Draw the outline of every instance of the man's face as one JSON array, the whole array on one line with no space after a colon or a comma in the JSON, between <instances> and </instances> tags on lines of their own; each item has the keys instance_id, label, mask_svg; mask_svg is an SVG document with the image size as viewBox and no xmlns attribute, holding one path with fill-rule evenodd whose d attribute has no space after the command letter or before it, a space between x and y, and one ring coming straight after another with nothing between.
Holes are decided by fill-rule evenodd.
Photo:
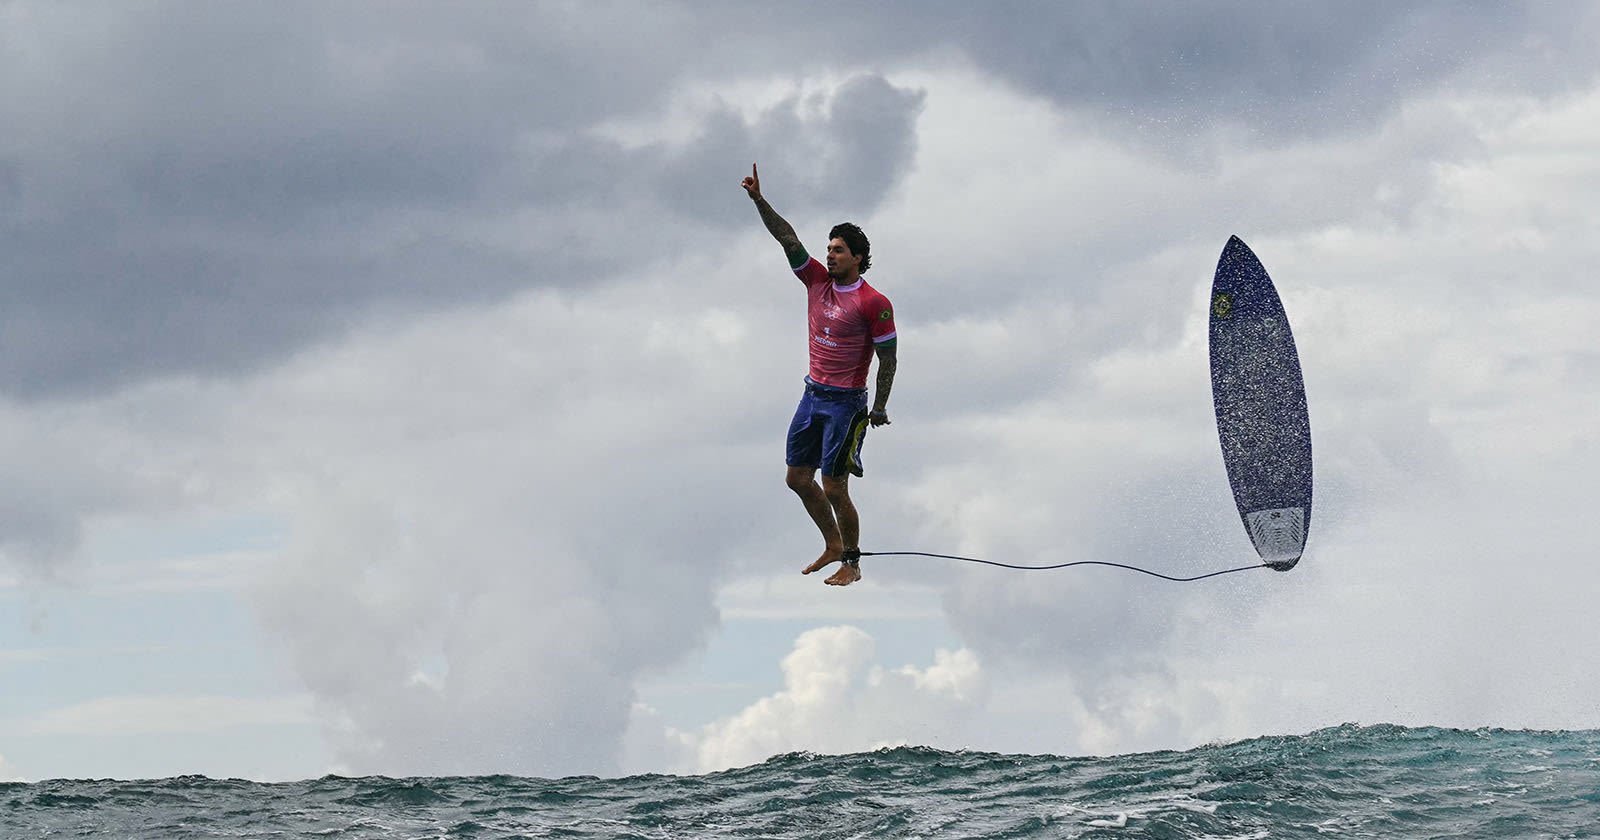
<instances>
[{"instance_id":1,"label":"man's face","mask_svg":"<svg viewBox=\"0 0 1600 840\"><path fill-rule=\"evenodd\" d=\"M826 256L826 266L830 278L835 280L847 278L859 272L860 258L852 254L848 246L842 238L834 238L829 243Z\"/></svg>"}]
</instances>

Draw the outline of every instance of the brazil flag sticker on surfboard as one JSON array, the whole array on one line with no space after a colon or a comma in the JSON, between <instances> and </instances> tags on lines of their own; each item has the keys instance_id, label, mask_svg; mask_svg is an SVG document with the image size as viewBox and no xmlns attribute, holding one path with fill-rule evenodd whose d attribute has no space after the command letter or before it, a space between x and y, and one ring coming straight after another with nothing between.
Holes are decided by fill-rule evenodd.
<instances>
[{"instance_id":1,"label":"brazil flag sticker on surfboard","mask_svg":"<svg viewBox=\"0 0 1600 840\"><path fill-rule=\"evenodd\" d=\"M1311 522L1312 486L1311 432L1302 373L1288 318L1271 280L1259 259L1236 235L1227 242L1218 263L1211 292L1209 331L1210 366L1215 413L1222 453L1235 502L1252 543L1266 564L1282 572L1294 567L1303 554Z\"/></svg>"}]
</instances>

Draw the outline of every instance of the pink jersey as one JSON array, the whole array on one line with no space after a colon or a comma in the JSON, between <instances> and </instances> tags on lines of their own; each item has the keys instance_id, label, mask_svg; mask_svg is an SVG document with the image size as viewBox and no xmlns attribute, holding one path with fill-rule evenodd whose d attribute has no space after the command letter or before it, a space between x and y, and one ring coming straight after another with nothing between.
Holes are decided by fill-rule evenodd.
<instances>
[{"instance_id":1,"label":"pink jersey","mask_svg":"<svg viewBox=\"0 0 1600 840\"><path fill-rule=\"evenodd\" d=\"M837 286L831 280L825 267L813 257L794 272L807 287L808 301L810 379L819 384L844 388L864 388L875 345L895 339L896 335L892 306L887 298L861 279L849 286Z\"/></svg>"}]
</instances>

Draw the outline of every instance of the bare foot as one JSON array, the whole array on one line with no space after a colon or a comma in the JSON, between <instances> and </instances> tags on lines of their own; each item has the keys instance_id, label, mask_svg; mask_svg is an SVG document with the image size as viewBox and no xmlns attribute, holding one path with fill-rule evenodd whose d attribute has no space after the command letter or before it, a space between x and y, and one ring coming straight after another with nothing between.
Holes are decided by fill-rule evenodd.
<instances>
[{"instance_id":1,"label":"bare foot","mask_svg":"<svg viewBox=\"0 0 1600 840\"><path fill-rule=\"evenodd\" d=\"M829 585L846 586L859 580L862 576L858 565L846 563L836 572L824 581Z\"/></svg>"},{"instance_id":2,"label":"bare foot","mask_svg":"<svg viewBox=\"0 0 1600 840\"><path fill-rule=\"evenodd\" d=\"M808 575L819 570L832 563L840 561L843 556L843 547L830 547L826 548L819 558L811 564L802 570L802 574Z\"/></svg>"}]
</instances>

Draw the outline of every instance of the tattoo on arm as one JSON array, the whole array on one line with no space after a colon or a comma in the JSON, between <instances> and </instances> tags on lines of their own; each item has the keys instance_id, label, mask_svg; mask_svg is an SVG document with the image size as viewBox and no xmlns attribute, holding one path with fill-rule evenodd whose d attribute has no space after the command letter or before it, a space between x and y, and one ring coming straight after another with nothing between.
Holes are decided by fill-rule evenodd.
<instances>
[{"instance_id":1,"label":"tattoo on arm","mask_svg":"<svg viewBox=\"0 0 1600 840\"><path fill-rule=\"evenodd\" d=\"M796 255L805 251L793 227L776 212L764 198L756 198L755 203L763 222L768 230L780 244L792 262Z\"/></svg>"},{"instance_id":2,"label":"tattoo on arm","mask_svg":"<svg viewBox=\"0 0 1600 840\"><path fill-rule=\"evenodd\" d=\"M895 375L897 366L897 355L895 345L891 343L886 346L882 345L877 346L878 368L874 404L874 411L885 411Z\"/></svg>"}]
</instances>

